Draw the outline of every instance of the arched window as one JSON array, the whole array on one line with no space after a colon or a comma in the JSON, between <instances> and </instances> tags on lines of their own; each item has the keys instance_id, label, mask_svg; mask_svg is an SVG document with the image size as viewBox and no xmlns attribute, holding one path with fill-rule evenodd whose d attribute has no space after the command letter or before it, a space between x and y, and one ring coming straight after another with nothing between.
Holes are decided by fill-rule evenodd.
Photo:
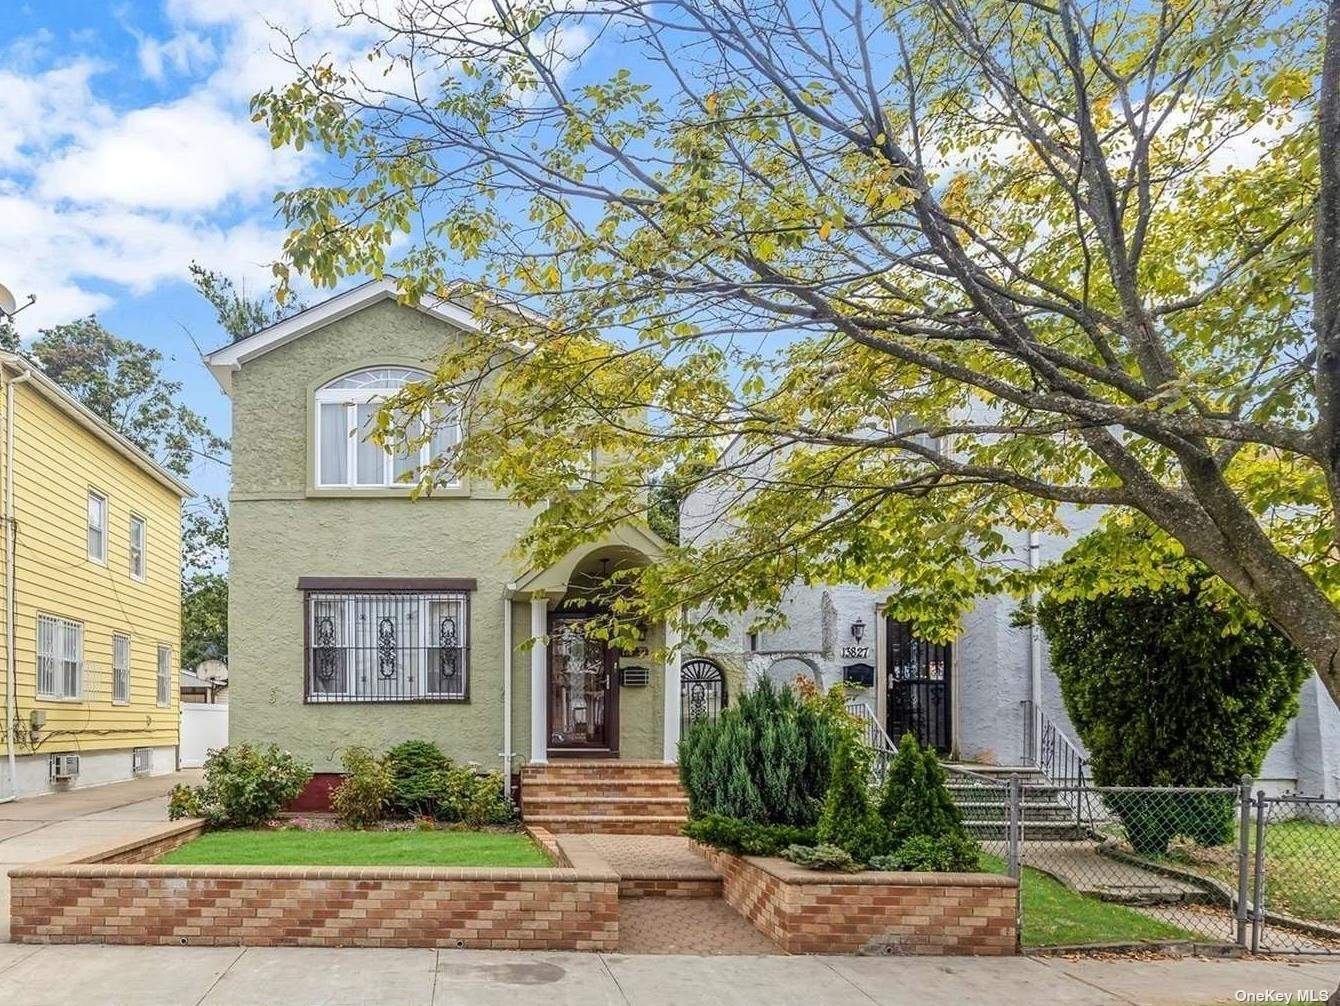
<instances>
[{"instance_id":1,"label":"arched window","mask_svg":"<svg viewBox=\"0 0 1340 1006\"><path fill-rule=\"evenodd\" d=\"M425 372L403 367L378 367L350 373L327 384L316 392L316 482L319 487L387 487L413 482L419 469L432 459L448 453L460 440L459 415L455 409L432 417L432 438L417 448L386 449L369 439L380 403L409 383L429 378ZM407 426L406 443L411 443L423 434L424 418L413 418Z\"/></svg>"}]
</instances>

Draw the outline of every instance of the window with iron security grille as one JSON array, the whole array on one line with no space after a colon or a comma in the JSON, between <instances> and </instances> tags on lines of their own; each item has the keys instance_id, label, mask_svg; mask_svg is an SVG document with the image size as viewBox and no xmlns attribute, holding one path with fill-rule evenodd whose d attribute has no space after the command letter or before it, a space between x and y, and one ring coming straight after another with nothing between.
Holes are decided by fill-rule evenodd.
<instances>
[{"instance_id":1,"label":"window with iron security grille","mask_svg":"<svg viewBox=\"0 0 1340 1006\"><path fill-rule=\"evenodd\" d=\"M43 614L37 617L37 664L39 697L57 699L76 699L82 696L84 625L76 621Z\"/></svg>"},{"instance_id":2,"label":"window with iron security grille","mask_svg":"<svg viewBox=\"0 0 1340 1006\"><path fill-rule=\"evenodd\" d=\"M681 667L681 715L684 728L699 719L705 718L714 721L726 703L726 693L724 672L715 662L701 658L687 660Z\"/></svg>"},{"instance_id":3,"label":"window with iron security grille","mask_svg":"<svg viewBox=\"0 0 1340 1006\"><path fill-rule=\"evenodd\" d=\"M313 591L306 594L307 641L305 698L314 703L366 702L463 701L468 700L469 600L467 592L375 592Z\"/></svg>"},{"instance_id":4,"label":"window with iron security grille","mask_svg":"<svg viewBox=\"0 0 1340 1006\"><path fill-rule=\"evenodd\" d=\"M125 704L129 702L130 694L130 663L131 641L129 636L122 634L113 634L113 655L112 668L113 672L112 691L112 701L117 704Z\"/></svg>"}]
</instances>

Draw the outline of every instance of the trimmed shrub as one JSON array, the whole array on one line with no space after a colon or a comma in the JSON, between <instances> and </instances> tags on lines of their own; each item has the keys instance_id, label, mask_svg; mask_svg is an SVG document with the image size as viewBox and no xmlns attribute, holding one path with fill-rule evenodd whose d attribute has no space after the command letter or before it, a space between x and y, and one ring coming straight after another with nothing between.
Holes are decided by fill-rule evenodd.
<instances>
[{"instance_id":1,"label":"trimmed shrub","mask_svg":"<svg viewBox=\"0 0 1340 1006\"><path fill-rule=\"evenodd\" d=\"M362 827L375 823L385 817L394 792L394 778L384 759L376 757L367 747L355 746L345 750L341 758L345 776L333 793L331 799L333 809L341 822L352 827Z\"/></svg>"},{"instance_id":2,"label":"trimmed shrub","mask_svg":"<svg viewBox=\"0 0 1340 1006\"><path fill-rule=\"evenodd\" d=\"M449 763L448 767L434 774L429 787L433 791L432 814L437 820L447 822L461 822L472 826L501 825L511 822L516 817L516 809L507 792L501 773L480 774L472 765Z\"/></svg>"},{"instance_id":3,"label":"trimmed shrub","mask_svg":"<svg viewBox=\"0 0 1340 1006\"><path fill-rule=\"evenodd\" d=\"M831 776L817 830L820 843L843 849L858 862L863 863L890 850L892 844L889 829L874 811L870 797L871 751L851 730L841 732L836 744L831 766Z\"/></svg>"},{"instance_id":4,"label":"trimmed shrub","mask_svg":"<svg viewBox=\"0 0 1340 1006\"><path fill-rule=\"evenodd\" d=\"M170 820L176 820L184 818L196 818L205 816L201 798L201 788L178 783L170 792L168 811Z\"/></svg>"},{"instance_id":5,"label":"trimmed shrub","mask_svg":"<svg viewBox=\"0 0 1340 1006\"><path fill-rule=\"evenodd\" d=\"M911 836L892 853L873 858L869 865L876 870L930 872L973 872L980 868L980 848L977 842L965 834L948 833L937 836L922 834Z\"/></svg>"},{"instance_id":6,"label":"trimmed shrub","mask_svg":"<svg viewBox=\"0 0 1340 1006\"><path fill-rule=\"evenodd\" d=\"M1101 786L1236 786L1242 774L1257 775L1266 754L1297 711L1297 693L1310 671L1305 659L1281 633L1266 624L1255 624L1209 598L1213 578L1199 565L1180 586L1073 597L1063 572L1060 588L1044 598L1037 613L1051 645L1052 663L1069 716L1088 751L1094 781ZM1109 805L1122 819L1134 849L1160 855L1177 834L1205 845L1220 845L1233 839L1233 797L1194 793L1170 801L1163 795L1115 794Z\"/></svg>"},{"instance_id":7,"label":"trimmed shrub","mask_svg":"<svg viewBox=\"0 0 1340 1006\"><path fill-rule=\"evenodd\" d=\"M274 745L263 747L241 744L209 752L204 768L204 782L198 787L178 787L170 800L169 813L171 817L204 816L212 827L253 827L268 822L301 793L312 777L311 767Z\"/></svg>"},{"instance_id":8,"label":"trimmed shrub","mask_svg":"<svg viewBox=\"0 0 1340 1006\"><path fill-rule=\"evenodd\" d=\"M782 851L781 856L789 861L811 870L830 872L856 872L862 869L861 865L845 850L837 846L825 844L812 846L793 844Z\"/></svg>"},{"instance_id":9,"label":"trimmed shrub","mask_svg":"<svg viewBox=\"0 0 1340 1006\"><path fill-rule=\"evenodd\" d=\"M774 856L790 845L813 845L816 841L815 829L788 825L764 824L714 814L689 820L682 829L684 835L700 843L739 855Z\"/></svg>"},{"instance_id":10,"label":"trimmed shrub","mask_svg":"<svg viewBox=\"0 0 1340 1006\"><path fill-rule=\"evenodd\" d=\"M680 779L690 802L690 815L697 818L713 814L761 823L810 826L816 824L827 787L833 739L837 728L829 697L802 699L791 688L778 688L765 678L712 721L703 718L694 723L681 739L679 751Z\"/></svg>"},{"instance_id":11,"label":"trimmed shrub","mask_svg":"<svg viewBox=\"0 0 1340 1006\"><path fill-rule=\"evenodd\" d=\"M915 836L929 836L934 838L965 835L960 812L947 788L947 776L933 748L922 749L913 735L909 732L900 739L898 751L888 770L879 798L879 816L887 825L894 843L902 843Z\"/></svg>"},{"instance_id":12,"label":"trimmed shrub","mask_svg":"<svg viewBox=\"0 0 1340 1006\"><path fill-rule=\"evenodd\" d=\"M439 775L452 767L452 761L432 742L420 740L408 740L393 747L385 754L385 762L393 779L393 792L390 811L399 817L412 818L434 814L438 796Z\"/></svg>"}]
</instances>

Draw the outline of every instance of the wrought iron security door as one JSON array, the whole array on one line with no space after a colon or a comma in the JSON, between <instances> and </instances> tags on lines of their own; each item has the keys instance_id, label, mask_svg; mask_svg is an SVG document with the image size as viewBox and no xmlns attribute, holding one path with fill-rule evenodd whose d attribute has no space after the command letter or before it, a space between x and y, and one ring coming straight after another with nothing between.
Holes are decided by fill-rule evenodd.
<instances>
[{"instance_id":1,"label":"wrought iron security door","mask_svg":"<svg viewBox=\"0 0 1340 1006\"><path fill-rule=\"evenodd\" d=\"M886 730L895 743L906 733L912 733L921 745L932 747L947 754L952 746L951 726L952 645L934 643L915 637L908 623L887 619L886 624Z\"/></svg>"},{"instance_id":2,"label":"wrought iron security door","mask_svg":"<svg viewBox=\"0 0 1340 1006\"><path fill-rule=\"evenodd\" d=\"M558 621L551 635L549 670L549 746L551 750L592 751L614 752L617 748L617 707L619 694L612 653L604 641L587 636L582 619Z\"/></svg>"}]
</instances>

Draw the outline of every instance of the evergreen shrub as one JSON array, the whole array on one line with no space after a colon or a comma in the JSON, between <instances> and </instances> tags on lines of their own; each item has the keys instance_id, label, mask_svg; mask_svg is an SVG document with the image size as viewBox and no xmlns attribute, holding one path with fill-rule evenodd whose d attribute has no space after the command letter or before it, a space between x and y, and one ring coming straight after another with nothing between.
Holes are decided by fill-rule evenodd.
<instances>
[{"instance_id":1,"label":"evergreen shrub","mask_svg":"<svg viewBox=\"0 0 1340 1006\"><path fill-rule=\"evenodd\" d=\"M1276 629L1216 600L1209 572L1198 566L1185 579L1160 589L1140 588L1087 595L1071 587L1064 573L1038 608L1039 621L1050 642L1053 666L1070 719L1088 751L1093 781L1100 786L1236 787L1242 775L1257 775L1266 754L1297 711L1297 693L1311 669L1297 649ZM1132 847L1140 853L1160 855L1179 834L1205 846L1229 843L1234 834L1233 795L1113 793L1103 797L1123 823Z\"/></svg>"}]
</instances>

